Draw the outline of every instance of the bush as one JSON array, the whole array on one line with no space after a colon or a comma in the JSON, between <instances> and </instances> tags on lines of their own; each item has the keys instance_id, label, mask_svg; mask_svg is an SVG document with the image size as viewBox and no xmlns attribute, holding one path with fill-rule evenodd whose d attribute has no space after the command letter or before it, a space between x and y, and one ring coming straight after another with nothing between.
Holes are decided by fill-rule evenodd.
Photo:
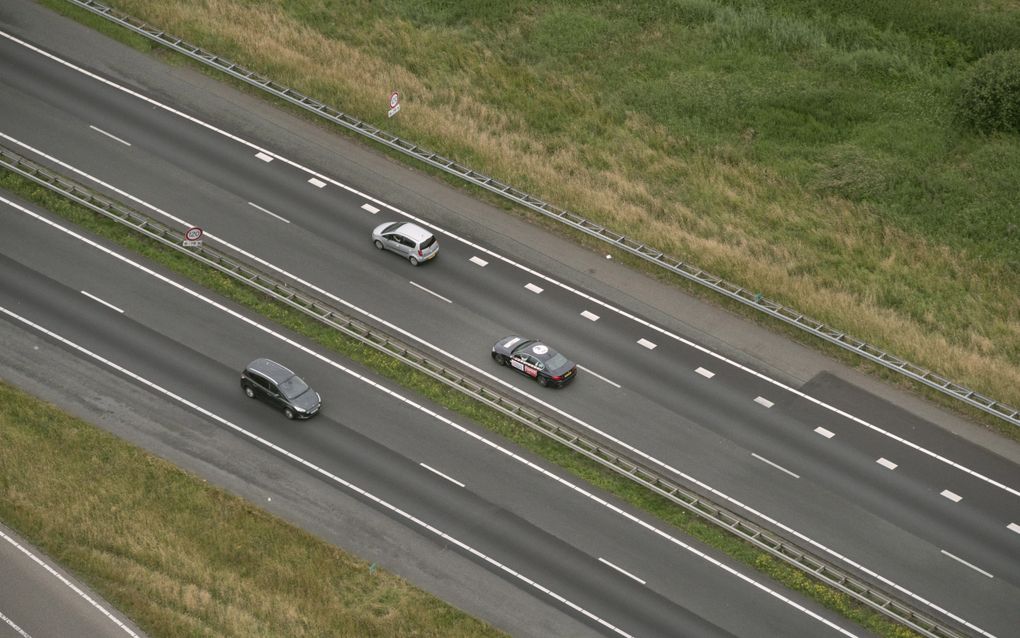
<instances>
[{"instance_id":1,"label":"bush","mask_svg":"<svg viewBox=\"0 0 1020 638\"><path fill-rule=\"evenodd\" d=\"M1020 132L1020 49L991 53L975 63L962 82L956 101L956 116L963 125L982 133L1005 132Z\"/></svg>"}]
</instances>

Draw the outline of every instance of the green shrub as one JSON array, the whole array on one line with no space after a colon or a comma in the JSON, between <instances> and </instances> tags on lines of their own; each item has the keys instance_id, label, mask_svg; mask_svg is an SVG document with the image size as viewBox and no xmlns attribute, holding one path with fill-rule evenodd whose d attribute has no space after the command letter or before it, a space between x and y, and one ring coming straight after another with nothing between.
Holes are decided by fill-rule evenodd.
<instances>
[{"instance_id":1,"label":"green shrub","mask_svg":"<svg viewBox=\"0 0 1020 638\"><path fill-rule=\"evenodd\" d=\"M990 54L975 63L962 82L956 100L956 115L961 124L974 130L985 133L1002 132L1020 132L1020 50L1012 49Z\"/></svg>"}]
</instances>

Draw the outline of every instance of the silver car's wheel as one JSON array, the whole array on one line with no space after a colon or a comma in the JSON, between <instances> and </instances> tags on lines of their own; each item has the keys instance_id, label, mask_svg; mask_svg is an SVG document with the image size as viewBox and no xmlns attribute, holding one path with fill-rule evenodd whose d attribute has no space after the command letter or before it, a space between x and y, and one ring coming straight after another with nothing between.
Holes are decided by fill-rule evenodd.
<instances>
[{"instance_id":1,"label":"silver car's wheel","mask_svg":"<svg viewBox=\"0 0 1020 638\"><path fill-rule=\"evenodd\" d=\"M383 250L384 246L382 242L379 240L374 240L374 246L379 250Z\"/></svg>"},{"instance_id":2,"label":"silver car's wheel","mask_svg":"<svg viewBox=\"0 0 1020 638\"><path fill-rule=\"evenodd\" d=\"M285 408L284 410L284 414L287 418L292 420L295 418L295 414L293 410L290 408Z\"/></svg>"},{"instance_id":3,"label":"silver car's wheel","mask_svg":"<svg viewBox=\"0 0 1020 638\"><path fill-rule=\"evenodd\" d=\"M413 256L411 256L408 258L411 265L414 266L418 266L419 262L417 258Z\"/></svg>"},{"instance_id":4,"label":"silver car's wheel","mask_svg":"<svg viewBox=\"0 0 1020 638\"><path fill-rule=\"evenodd\" d=\"M255 394L253 389L249 386L245 386L244 391L245 395L249 398L255 398Z\"/></svg>"}]
</instances>

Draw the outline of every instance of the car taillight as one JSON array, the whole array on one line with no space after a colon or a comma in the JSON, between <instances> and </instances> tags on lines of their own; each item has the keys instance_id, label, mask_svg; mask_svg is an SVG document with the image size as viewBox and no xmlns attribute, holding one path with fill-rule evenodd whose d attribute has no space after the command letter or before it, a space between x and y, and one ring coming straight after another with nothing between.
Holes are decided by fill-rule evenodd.
<instances>
[{"instance_id":1,"label":"car taillight","mask_svg":"<svg viewBox=\"0 0 1020 638\"><path fill-rule=\"evenodd\" d=\"M421 248L419 248L418 251L418 256L423 256L423 252Z\"/></svg>"},{"instance_id":2,"label":"car taillight","mask_svg":"<svg viewBox=\"0 0 1020 638\"><path fill-rule=\"evenodd\" d=\"M552 379L556 381L560 381L564 379L563 375L556 375L558 376L553 376Z\"/></svg>"}]
</instances>

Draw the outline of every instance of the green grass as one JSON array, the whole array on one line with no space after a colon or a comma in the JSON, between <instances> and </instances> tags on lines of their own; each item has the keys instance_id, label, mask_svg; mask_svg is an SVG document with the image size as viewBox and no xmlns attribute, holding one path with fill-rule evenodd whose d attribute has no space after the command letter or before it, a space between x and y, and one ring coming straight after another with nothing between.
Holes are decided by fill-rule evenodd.
<instances>
[{"instance_id":1,"label":"green grass","mask_svg":"<svg viewBox=\"0 0 1020 638\"><path fill-rule=\"evenodd\" d=\"M265 297L221 273L77 205L12 173L0 170L0 187L44 206L65 219L113 241L287 327L316 341L325 349L347 357L514 442L592 484L653 515L683 533L709 545L859 623L881 637L912 638L915 634L731 535L654 493L450 388L361 343L348 339L297 311ZM32 493L33 486L51 488L61 483L69 492L62 498L72 498L78 483L61 479L62 466L76 462L77 445L68 447L68 458L47 464L51 475L47 480L17 482L14 492L5 487L20 475L19 466L6 460L4 455L23 455L24 464L31 460L33 444L16 433L25 427L33 427L35 410L18 408L10 418L3 417L6 404L0 397L0 438L9 429L14 433L0 445L0 518L63 562L65 556L88 549L88 541L71 536L75 523L72 513L58 507L37 515L50 518L55 530L51 535L31 520L30 513L21 510L36 500ZM196 589L180 581L184 575L161 566L147 577L178 584L163 587L170 610L164 615L134 599L117 594L120 589L132 590L136 584L119 582L106 565L75 561L66 564L154 635L176 635L172 612L188 605ZM222 623L224 635L248 635L247 617L261 618L261 612L246 605L260 605L272 592L246 589L253 584L239 581L235 598L217 599L214 614L219 618L225 607L238 607ZM180 510L201 510L201 505L177 497L164 501L157 500L143 517L171 521ZM436 604L425 598L413 604L415 617L422 619L421 635L445 635L446 628L439 619L434 624L416 607ZM180 531L182 552L201 539L205 531L194 527ZM130 562L143 561L145 548L123 549ZM337 610L308 610L319 614L316 623L340 622L329 615ZM138 478L127 474L121 489L137 489ZM217 554L202 558L216 565L233 560ZM216 635L202 633L203 618L195 623L197 633L179 635ZM121 514L96 525L118 525ZM238 570L255 569L254 564L236 565ZM32 404L30 398L21 396L16 403ZM92 453L88 459L103 458L103 453ZM105 442L113 441L109 436L96 434ZM115 527L107 527L105 533L115 535ZM349 568L359 571L364 565Z\"/></svg>"},{"instance_id":2,"label":"green grass","mask_svg":"<svg viewBox=\"0 0 1020 638\"><path fill-rule=\"evenodd\" d=\"M371 569L370 565L181 470L0 381L0 518L56 560L79 575L153 637L220 637L341 636L350 638L405 636L462 638L505 635L382 569Z\"/></svg>"},{"instance_id":3,"label":"green grass","mask_svg":"<svg viewBox=\"0 0 1020 638\"><path fill-rule=\"evenodd\" d=\"M211 0L199 4L177 0L118 0L117 7L340 108L779 301L990 396L1020 406L1020 198L1020 136L977 136L955 128L952 107L955 88L968 67L983 55L1020 43L1020 5L1013 0L862 0L834 3L817 0L639 0L634 2L488 1ZM404 109L394 120L385 118L385 98L393 88L402 91ZM46 1L66 12L66 2Z\"/></svg>"}]
</instances>

